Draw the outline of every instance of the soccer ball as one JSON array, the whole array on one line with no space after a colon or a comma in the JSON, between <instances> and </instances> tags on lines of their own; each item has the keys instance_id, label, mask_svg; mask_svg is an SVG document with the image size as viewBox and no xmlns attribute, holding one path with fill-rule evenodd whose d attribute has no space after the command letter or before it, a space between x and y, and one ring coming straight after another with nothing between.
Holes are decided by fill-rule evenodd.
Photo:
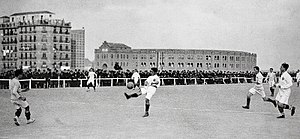
<instances>
[{"instance_id":1,"label":"soccer ball","mask_svg":"<svg viewBox=\"0 0 300 139\"><path fill-rule=\"evenodd\" d=\"M129 82L128 81L127 86L128 89L132 89L134 86L133 82Z\"/></svg>"}]
</instances>

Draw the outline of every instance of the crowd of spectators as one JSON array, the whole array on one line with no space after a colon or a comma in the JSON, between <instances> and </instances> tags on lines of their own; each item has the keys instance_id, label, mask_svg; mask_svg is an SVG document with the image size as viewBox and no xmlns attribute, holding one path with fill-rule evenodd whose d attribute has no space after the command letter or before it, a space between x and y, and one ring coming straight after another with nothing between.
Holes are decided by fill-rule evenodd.
<instances>
[{"instance_id":1,"label":"crowd of spectators","mask_svg":"<svg viewBox=\"0 0 300 139\"><path fill-rule=\"evenodd\" d=\"M206 70L181 70L183 71L175 70L159 70L158 75L161 78L220 78L243 77L250 78L254 77L253 71L249 72L250 71L242 72L244 71L236 72L227 71L213 70L208 71ZM27 70L23 70L23 79L59 79L57 78L64 79L86 79L88 74L87 70L74 69L76 70L68 70L48 69L41 70L39 69L29 69ZM135 70L128 70L124 71L118 70L107 70L97 69L95 71L98 77L96 78L130 78L134 71ZM0 74L0 79L12 79L14 75L14 71L13 70L5 72L1 73ZM151 73L147 70L143 71L139 71L141 78L145 78L149 77ZM291 76L294 77L296 76L296 72L290 72ZM268 72L262 72L263 76L266 77ZM276 76L279 77L279 72L276 72Z\"/></svg>"}]
</instances>

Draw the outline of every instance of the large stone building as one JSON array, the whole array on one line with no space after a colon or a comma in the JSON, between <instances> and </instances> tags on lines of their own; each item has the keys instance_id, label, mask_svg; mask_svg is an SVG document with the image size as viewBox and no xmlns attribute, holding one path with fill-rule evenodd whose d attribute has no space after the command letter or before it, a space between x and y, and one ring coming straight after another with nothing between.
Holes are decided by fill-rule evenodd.
<instances>
[{"instance_id":1,"label":"large stone building","mask_svg":"<svg viewBox=\"0 0 300 139\"><path fill-rule=\"evenodd\" d=\"M76 30L71 30L71 68L74 69L84 69L85 51L85 32L84 28Z\"/></svg>"},{"instance_id":2,"label":"large stone building","mask_svg":"<svg viewBox=\"0 0 300 139\"><path fill-rule=\"evenodd\" d=\"M129 69L130 70L136 69L141 70L148 70L152 67L157 67L161 70L211 70L234 71L251 71L256 64L257 55L253 53L238 51L216 50L187 49L132 49L124 44L116 43L109 43L104 41L102 45L97 49L95 49L95 66L96 68L112 70L117 62L121 66L123 70Z\"/></svg>"},{"instance_id":3,"label":"large stone building","mask_svg":"<svg viewBox=\"0 0 300 139\"><path fill-rule=\"evenodd\" d=\"M1 32L0 41L0 51L1 51L0 55L2 64L1 63L0 68L3 71L11 70L21 66L35 68L40 69L53 68L57 68L61 66L71 66L71 39L70 34L71 26L70 22L66 22L62 19L58 19L54 18L54 13L47 11L37 11L35 12L30 12L16 13L9 16L5 16L1 17L0 28L0 34Z\"/></svg>"}]
</instances>

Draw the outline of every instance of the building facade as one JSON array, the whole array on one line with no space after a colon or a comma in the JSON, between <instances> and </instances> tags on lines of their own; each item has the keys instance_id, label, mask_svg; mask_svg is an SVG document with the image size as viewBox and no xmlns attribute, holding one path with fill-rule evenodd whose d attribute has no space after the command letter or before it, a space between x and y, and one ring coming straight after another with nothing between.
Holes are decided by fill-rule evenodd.
<instances>
[{"instance_id":1,"label":"building facade","mask_svg":"<svg viewBox=\"0 0 300 139\"><path fill-rule=\"evenodd\" d=\"M85 51L85 32L84 28L76 30L71 30L71 69L84 69Z\"/></svg>"},{"instance_id":2,"label":"building facade","mask_svg":"<svg viewBox=\"0 0 300 139\"><path fill-rule=\"evenodd\" d=\"M152 67L157 67L161 70L211 70L234 71L252 71L257 62L257 54L239 51L215 50L210 50L188 49L132 49L124 44L116 43L109 43L104 41L102 45L97 49L95 49L95 68L103 69L112 70L117 62L119 66L121 66L123 70L131 70L135 69L142 70L148 70Z\"/></svg>"},{"instance_id":3,"label":"building facade","mask_svg":"<svg viewBox=\"0 0 300 139\"><path fill-rule=\"evenodd\" d=\"M71 22L66 22L62 19L57 19L54 17L54 13L47 11L37 11L35 12L30 12L16 13L9 16L5 16L1 17L0 28L0 34L1 32L0 41L1 41L0 46L1 53L0 55L2 64L0 64L2 71L12 70L21 66L35 69L58 68L61 66L71 66L71 36L70 38Z\"/></svg>"}]
</instances>

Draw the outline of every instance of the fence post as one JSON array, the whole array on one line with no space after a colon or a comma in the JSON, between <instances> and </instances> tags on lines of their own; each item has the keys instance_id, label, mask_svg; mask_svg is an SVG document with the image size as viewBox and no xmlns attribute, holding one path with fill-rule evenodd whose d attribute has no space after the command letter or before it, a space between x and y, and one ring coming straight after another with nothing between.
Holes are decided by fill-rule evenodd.
<instances>
[{"instance_id":1,"label":"fence post","mask_svg":"<svg viewBox=\"0 0 300 139\"><path fill-rule=\"evenodd\" d=\"M80 87L82 87L82 79L80 79Z\"/></svg>"},{"instance_id":2,"label":"fence post","mask_svg":"<svg viewBox=\"0 0 300 139\"><path fill-rule=\"evenodd\" d=\"M58 88L60 88L60 76L58 76L58 81L57 79L58 84Z\"/></svg>"},{"instance_id":3,"label":"fence post","mask_svg":"<svg viewBox=\"0 0 300 139\"><path fill-rule=\"evenodd\" d=\"M205 77L204 79L204 85L206 85L207 84L206 79Z\"/></svg>"},{"instance_id":4,"label":"fence post","mask_svg":"<svg viewBox=\"0 0 300 139\"><path fill-rule=\"evenodd\" d=\"M194 79L195 85L197 85L197 81L195 77Z\"/></svg>"},{"instance_id":5,"label":"fence post","mask_svg":"<svg viewBox=\"0 0 300 139\"><path fill-rule=\"evenodd\" d=\"M63 88L65 88L65 80L63 80Z\"/></svg>"},{"instance_id":6,"label":"fence post","mask_svg":"<svg viewBox=\"0 0 300 139\"><path fill-rule=\"evenodd\" d=\"M31 79L29 79L29 89L31 89Z\"/></svg>"},{"instance_id":7,"label":"fence post","mask_svg":"<svg viewBox=\"0 0 300 139\"><path fill-rule=\"evenodd\" d=\"M111 87L113 87L113 78L111 78Z\"/></svg>"},{"instance_id":8,"label":"fence post","mask_svg":"<svg viewBox=\"0 0 300 139\"><path fill-rule=\"evenodd\" d=\"M176 85L176 81L174 77L174 87Z\"/></svg>"},{"instance_id":9,"label":"fence post","mask_svg":"<svg viewBox=\"0 0 300 139\"><path fill-rule=\"evenodd\" d=\"M184 81L184 85L187 85L187 81L185 77Z\"/></svg>"}]
</instances>

